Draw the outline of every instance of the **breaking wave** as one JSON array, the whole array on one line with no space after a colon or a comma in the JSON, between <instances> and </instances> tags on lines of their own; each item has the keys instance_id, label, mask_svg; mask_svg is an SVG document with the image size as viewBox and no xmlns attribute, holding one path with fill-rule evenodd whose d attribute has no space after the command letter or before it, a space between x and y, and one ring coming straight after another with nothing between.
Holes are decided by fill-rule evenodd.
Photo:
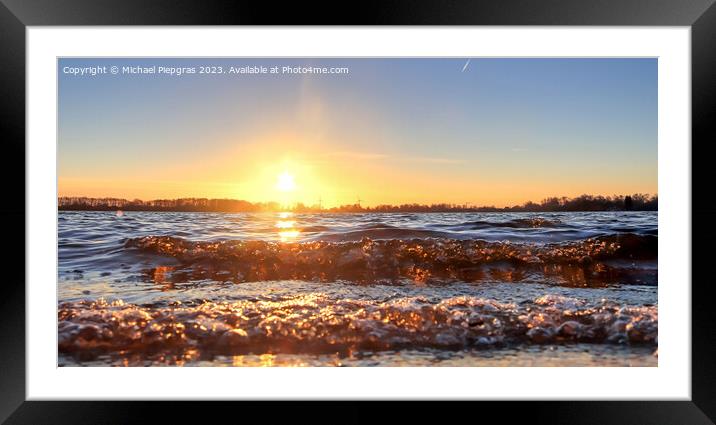
<instances>
[{"instance_id":1,"label":"breaking wave","mask_svg":"<svg viewBox=\"0 0 716 425\"><path fill-rule=\"evenodd\" d=\"M436 302L423 297L406 297L384 301L332 298L322 293L311 293L280 299L185 303L175 302L164 305L145 306L99 300L60 304L58 309L59 329L59 349L61 353L81 353L86 356L110 352L171 352L193 350L217 354L274 353L331 353L358 350L398 350L406 347L452 349L489 347L510 344L535 344L580 342L618 344L657 344L658 306L624 306L605 300L591 304L581 299L550 295L517 304L469 296L453 297Z\"/></svg>"},{"instance_id":2,"label":"breaking wave","mask_svg":"<svg viewBox=\"0 0 716 425\"><path fill-rule=\"evenodd\" d=\"M579 284L602 283L618 280L623 283L656 284L656 269L641 268L636 263L654 261L657 257L657 236L621 234L582 240L548 244L538 244L446 239L374 240L366 238L356 242L315 241L311 242L277 242L254 240L193 241L171 236L151 236L127 239L125 248L176 259L182 268L191 270L196 276L234 282L295 279L320 281L341 280L372 282L383 280L408 279L420 282L451 280L473 281L501 273L512 277L502 276L501 280L519 280L520 273L539 273L565 277L566 281Z\"/></svg>"}]
</instances>

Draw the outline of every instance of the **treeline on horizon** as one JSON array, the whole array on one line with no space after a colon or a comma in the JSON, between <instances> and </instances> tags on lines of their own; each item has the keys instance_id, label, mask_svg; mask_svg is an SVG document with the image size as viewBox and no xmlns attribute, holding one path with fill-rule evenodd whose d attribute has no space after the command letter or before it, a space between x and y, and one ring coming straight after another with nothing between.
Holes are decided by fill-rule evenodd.
<instances>
[{"instance_id":1,"label":"treeline on horizon","mask_svg":"<svg viewBox=\"0 0 716 425\"><path fill-rule=\"evenodd\" d=\"M212 212L280 212L287 211L299 213L344 213L361 212L365 213L406 212L563 212L590 211L658 211L658 199L657 195L637 194L629 195L597 196L585 194L574 198L562 197L553 197L547 198L538 203L532 201L510 207L482 206L478 207L467 204L457 204L439 203L427 205L421 204L379 205L372 207L364 207L359 204L353 204L323 209L320 205L307 206L299 202L288 208L275 202L253 203L242 200L226 199L184 198L169 200L164 199L147 201L137 199L131 200L116 198L58 197L58 209L64 211L112 211L116 210L133 211Z\"/></svg>"}]
</instances>

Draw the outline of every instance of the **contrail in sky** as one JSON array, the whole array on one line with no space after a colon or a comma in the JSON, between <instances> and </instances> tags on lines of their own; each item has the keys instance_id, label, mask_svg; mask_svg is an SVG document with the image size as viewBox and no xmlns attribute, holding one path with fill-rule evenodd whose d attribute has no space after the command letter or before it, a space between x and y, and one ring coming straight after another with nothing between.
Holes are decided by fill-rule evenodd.
<instances>
[{"instance_id":1,"label":"contrail in sky","mask_svg":"<svg viewBox=\"0 0 716 425\"><path fill-rule=\"evenodd\" d=\"M464 72L467 68L469 64L471 59L467 59L467 60L462 69L461 72Z\"/></svg>"}]
</instances>

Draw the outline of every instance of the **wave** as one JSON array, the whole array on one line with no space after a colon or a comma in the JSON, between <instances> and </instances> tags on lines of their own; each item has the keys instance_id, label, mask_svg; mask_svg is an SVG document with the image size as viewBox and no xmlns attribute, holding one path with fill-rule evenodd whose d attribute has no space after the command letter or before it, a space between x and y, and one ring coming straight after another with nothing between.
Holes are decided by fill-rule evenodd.
<instances>
[{"instance_id":1,"label":"wave","mask_svg":"<svg viewBox=\"0 0 716 425\"><path fill-rule=\"evenodd\" d=\"M449 238L453 235L451 233L425 229L400 228L391 226L379 226L367 226L359 230L330 233L321 235L319 240L333 242L357 242L365 239L378 240L387 240L420 238L424 239L431 238Z\"/></svg>"},{"instance_id":2,"label":"wave","mask_svg":"<svg viewBox=\"0 0 716 425\"><path fill-rule=\"evenodd\" d=\"M322 293L309 293L281 299L249 300L226 302L175 303L151 306L127 304L121 301L108 302L104 299L60 304L58 310L59 352L91 356L109 352L133 353L158 351L171 352L190 350L220 354L263 353L331 353L361 350L397 350L408 348L462 349L523 344L571 343L646 344L652 346L657 344L658 306L625 306L605 300L592 305L581 299L550 295L517 304L469 296L452 297L436 303L425 297L407 297L383 301L346 299L334 299Z\"/></svg>"},{"instance_id":3,"label":"wave","mask_svg":"<svg viewBox=\"0 0 716 425\"><path fill-rule=\"evenodd\" d=\"M497 221L477 220L470 221L454 224L441 224L440 227L447 227L453 229L476 230L494 228L514 228L518 229L539 228L554 228L564 226L564 225L559 219L549 219L538 217L532 218L518 218L501 222Z\"/></svg>"},{"instance_id":4,"label":"wave","mask_svg":"<svg viewBox=\"0 0 716 425\"><path fill-rule=\"evenodd\" d=\"M324 240L307 242L276 242L257 240L194 241L170 236L151 236L127 239L124 247L135 252L170 257L178 261L180 268L192 270L197 276L237 282L272 280L345 280L363 282L397 279L409 279L419 282L454 279L464 281L473 281L503 275L500 280L520 280L520 273L539 273L562 276L567 284L584 285L616 281L627 283L656 284L656 267L641 267L639 262L654 262L657 258L657 237L648 235L618 234L562 243L540 244L500 242L438 238L403 240L399 239L375 240L364 238L359 241L337 242Z\"/></svg>"}]
</instances>

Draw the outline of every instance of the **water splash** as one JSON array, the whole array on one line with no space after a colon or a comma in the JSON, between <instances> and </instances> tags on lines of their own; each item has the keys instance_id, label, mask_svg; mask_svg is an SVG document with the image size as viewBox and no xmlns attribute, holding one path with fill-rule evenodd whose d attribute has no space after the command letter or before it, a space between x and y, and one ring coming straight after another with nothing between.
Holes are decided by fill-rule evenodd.
<instances>
[{"instance_id":1,"label":"water splash","mask_svg":"<svg viewBox=\"0 0 716 425\"><path fill-rule=\"evenodd\" d=\"M109 352L135 353L139 352L172 353L192 350L217 354L278 353L347 353L359 350L392 350L423 348L458 349L507 345L586 342L592 343L657 345L658 306L624 306L605 299L593 304L581 299L558 296L545 296L518 304L476 297L464 296L435 301L422 297L404 297L382 301L332 298L320 292L268 300L246 300L231 302L170 303L165 305L144 306L103 300L59 304L59 352L79 354L90 357Z\"/></svg>"}]
</instances>

